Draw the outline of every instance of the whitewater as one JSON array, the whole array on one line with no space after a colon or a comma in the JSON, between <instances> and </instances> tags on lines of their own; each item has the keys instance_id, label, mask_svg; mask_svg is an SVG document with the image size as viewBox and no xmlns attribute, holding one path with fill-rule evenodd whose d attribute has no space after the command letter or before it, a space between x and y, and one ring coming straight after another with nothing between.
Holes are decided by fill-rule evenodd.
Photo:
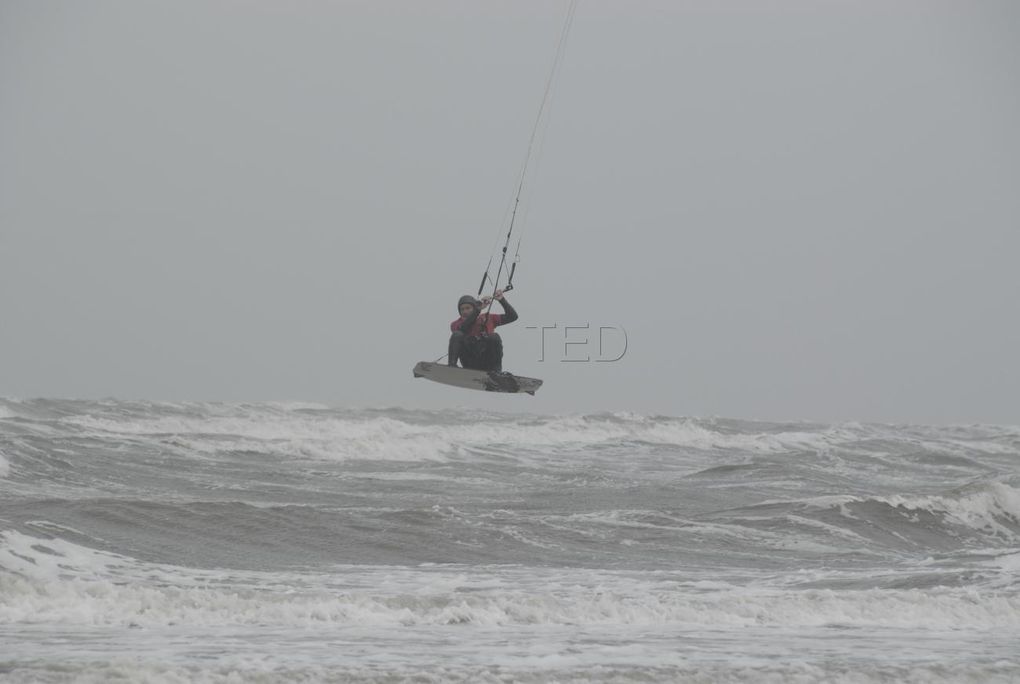
<instances>
[{"instance_id":1,"label":"whitewater","mask_svg":"<svg viewBox=\"0 0 1020 684\"><path fill-rule=\"evenodd\" d=\"M340 408L298 403L227 403L0 399L0 682L612 682L1020 682L1020 427L789 423L626 414L546 415L394 408Z\"/></svg>"}]
</instances>

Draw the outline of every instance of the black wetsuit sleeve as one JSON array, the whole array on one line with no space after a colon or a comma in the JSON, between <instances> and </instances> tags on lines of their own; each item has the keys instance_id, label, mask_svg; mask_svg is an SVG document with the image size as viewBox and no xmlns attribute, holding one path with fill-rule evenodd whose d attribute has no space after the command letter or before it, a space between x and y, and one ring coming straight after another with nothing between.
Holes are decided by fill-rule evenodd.
<instances>
[{"instance_id":1,"label":"black wetsuit sleeve","mask_svg":"<svg viewBox=\"0 0 1020 684\"><path fill-rule=\"evenodd\" d=\"M460 326L459 331L468 336L472 328L480 313L480 309L476 308L474 312L469 315Z\"/></svg>"},{"instance_id":2,"label":"black wetsuit sleeve","mask_svg":"<svg viewBox=\"0 0 1020 684\"><path fill-rule=\"evenodd\" d=\"M504 313L501 324L508 324L518 320L518 315L515 309L505 299L498 300L504 309Z\"/></svg>"}]
</instances>

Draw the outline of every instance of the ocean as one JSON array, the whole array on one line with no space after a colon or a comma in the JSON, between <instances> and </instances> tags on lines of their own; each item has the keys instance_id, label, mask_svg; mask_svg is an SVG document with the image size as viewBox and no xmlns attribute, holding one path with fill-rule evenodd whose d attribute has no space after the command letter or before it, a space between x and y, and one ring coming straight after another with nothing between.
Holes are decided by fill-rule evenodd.
<instances>
[{"instance_id":1,"label":"ocean","mask_svg":"<svg viewBox=\"0 0 1020 684\"><path fill-rule=\"evenodd\" d=\"M298 403L182 403L0 399L0 682L605 682L1020 682L1020 426L785 423L627 414L545 415L394 408L340 408Z\"/></svg>"}]
</instances>

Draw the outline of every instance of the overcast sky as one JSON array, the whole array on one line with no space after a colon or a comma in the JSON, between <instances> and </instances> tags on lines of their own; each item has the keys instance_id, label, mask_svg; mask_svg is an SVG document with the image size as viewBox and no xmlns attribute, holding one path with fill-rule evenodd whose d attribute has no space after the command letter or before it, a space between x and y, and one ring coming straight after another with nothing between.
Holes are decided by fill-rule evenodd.
<instances>
[{"instance_id":1,"label":"overcast sky","mask_svg":"<svg viewBox=\"0 0 1020 684\"><path fill-rule=\"evenodd\" d=\"M486 395L412 379L413 363L442 356L459 295L475 292L491 250L501 236L568 4L566 0L337 2L2 0L0 15L0 394L15 397L111 397L180 400L303 400L346 406L460 407L566 413L601 411L802 420L1020 424L1020 3L1002 1L580 1L515 230L524 237L512 301L522 319L503 329L506 368L547 382L536 397Z\"/></svg>"}]
</instances>

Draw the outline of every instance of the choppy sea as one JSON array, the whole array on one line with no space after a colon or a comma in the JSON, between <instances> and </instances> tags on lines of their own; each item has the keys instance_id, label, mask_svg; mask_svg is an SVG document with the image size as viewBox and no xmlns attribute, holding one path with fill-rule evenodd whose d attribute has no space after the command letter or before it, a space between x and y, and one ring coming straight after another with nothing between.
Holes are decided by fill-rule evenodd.
<instances>
[{"instance_id":1,"label":"choppy sea","mask_svg":"<svg viewBox=\"0 0 1020 684\"><path fill-rule=\"evenodd\" d=\"M552 416L398 409L341 409L315 405L4 400L0 402L0 680L7 682L980 682L1020 682L1020 427L781 423L622 414Z\"/></svg>"}]
</instances>

